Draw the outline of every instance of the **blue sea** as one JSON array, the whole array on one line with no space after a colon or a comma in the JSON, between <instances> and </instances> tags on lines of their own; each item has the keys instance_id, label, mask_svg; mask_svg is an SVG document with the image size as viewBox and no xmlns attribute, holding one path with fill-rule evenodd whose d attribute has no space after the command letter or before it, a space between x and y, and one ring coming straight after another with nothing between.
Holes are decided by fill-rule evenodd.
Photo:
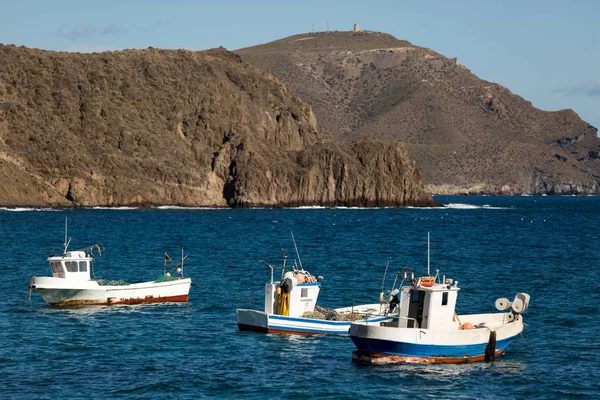
<instances>
[{"instance_id":1,"label":"blue sea","mask_svg":"<svg viewBox=\"0 0 600 400\"><path fill-rule=\"evenodd\" d=\"M328 398L537 398L596 397L600 391L600 197L539 197L437 197L447 208L435 209L149 209L0 210L1 266L0 293L0 399L67 399ZM427 272L427 233L431 233L431 267L459 281L458 313L493 312L495 299L526 291L531 297L524 334L510 345L506 356L493 362L458 365L416 365L362 366L350 361L354 346L348 337L267 335L237 330L235 308L262 308L264 287L270 271L260 260L279 265L285 248L291 260L297 259L290 233L294 232L302 265L314 275L325 276L318 304L332 308L377 301L387 261L391 258L386 286L391 286L395 272L409 265L418 275ZM51 275L46 258L63 250L65 216L73 251L101 241L106 251L96 259L95 275L99 278L135 281L154 280L162 274L164 251L177 258L183 249L189 256L183 269L193 282L188 303L127 306L49 308L35 292L27 301L29 277Z\"/></svg>"}]
</instances>

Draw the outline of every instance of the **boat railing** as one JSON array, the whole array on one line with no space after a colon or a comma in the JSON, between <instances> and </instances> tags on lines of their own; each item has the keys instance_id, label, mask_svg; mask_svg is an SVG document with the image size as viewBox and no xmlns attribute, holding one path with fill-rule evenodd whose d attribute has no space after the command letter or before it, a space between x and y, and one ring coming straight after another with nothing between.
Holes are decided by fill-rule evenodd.
<instances>
[{"instance_id":1,"label":"boat railing","mask_svg":"<svg viewBox=\"0 0 600 400\"><path fill-rule=\"evenodd\" d=\"M413 321L413 328L419 328L419 324L417 320L415 318L407 317L399 317L399 319L403 319L409 321Z\"/></svg>"},{"instance_id":2,"label":"boat railing","mask_svg":"<svg viewBox=\"0 0 600 400\"><path fill-rule=\"evenodd\" d=\"M413 321L413 327L411 328L419 328L419 326L418 322L415 318L407 317L396 317L391 321L387 322L383 322L379 325L389 327L400 327L400 320ZM408 323L407 326L408 328Z\"/></svg>"}]
</instances>

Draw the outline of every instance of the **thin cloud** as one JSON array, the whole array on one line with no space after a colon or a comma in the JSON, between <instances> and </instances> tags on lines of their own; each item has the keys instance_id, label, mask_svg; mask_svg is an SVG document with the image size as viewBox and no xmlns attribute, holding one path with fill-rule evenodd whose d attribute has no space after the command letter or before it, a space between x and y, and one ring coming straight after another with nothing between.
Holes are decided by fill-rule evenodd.
<instances>
[{"instance_id":1,"label":"thin cloud","mask_svg":"<svg viewBox=\"0 0 600 400\"><path fill-rule=\"evenodd\" d=\"M71 39L88 38L96 35L96 30L92 26L88 25L77 25L71 28L64 25L63 24L57 32L57 36L62 37L66 37Z\"/></svg>"},{"instance_id":2,"label":"thin cloud","mask_svg":"<svg viewBox=\"0 0 600 400\"><path fill-rule=\"evenodd\" d=\"M600 81L585 81L571 87L563 86L555 89L551 92L558 93L563 93L567 95L582 95L596 98L600 98Z\"/></svg>"},{"instance_id":3,"label":"thin cloud","mask_svg":"<svg viewBox=\"0 0 600 400\"><path fill-rule=\"evenodd\" d=\"M128 31L128 29L116 24L110 24L106 26L105 26L100 33L100 34L105 35L118 34L123 33Z\"/></svg>"},{"instance_id":4,"label":"thin cloud","mask_svg":"<svg viewBox=\"0 0 600 400\"><path fill-rule=\"evenodd\" d=\"M76 46L71 47L65 50L67 52L90 53L96 53L108 51L115 51L120 50L114 46L110 45L100 44L96 45L88 44L81 44Z\"/></svg>"}]
</instances>

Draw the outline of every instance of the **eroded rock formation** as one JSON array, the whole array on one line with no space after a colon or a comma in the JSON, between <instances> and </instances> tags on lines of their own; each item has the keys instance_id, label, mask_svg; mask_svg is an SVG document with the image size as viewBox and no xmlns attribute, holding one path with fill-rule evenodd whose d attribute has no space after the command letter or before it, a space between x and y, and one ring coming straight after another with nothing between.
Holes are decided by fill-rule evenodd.
<instances>
[{"instance_id":1,"label":"eroded rock formation","mask_svg":"<svg viewBox=\"0 0 600 400\"><path fill-rule=\"evenodd\" d=\"M417 169L409 162L402 144L367 141L339 144L323 143L318 133L315 118L310 107L292 96L278 80L252 66L242 63L238 56L223 49L200 52L149 49L91 54L60 53L0 45L0 206L109 206L132 205L233 206L341 205L432 205L434 200L424 191Z\"/></svg>"}]
</instances>

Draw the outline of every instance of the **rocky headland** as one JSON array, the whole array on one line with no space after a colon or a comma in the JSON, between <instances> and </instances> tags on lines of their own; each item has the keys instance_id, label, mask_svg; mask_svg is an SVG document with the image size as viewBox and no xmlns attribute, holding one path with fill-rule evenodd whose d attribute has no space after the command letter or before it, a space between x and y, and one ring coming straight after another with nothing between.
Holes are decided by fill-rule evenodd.
<instances>
[{"instance_id":1,"label":"rocky headland","mask_svg":"<svg viewBox=\"0 0 600 400\"><path fill-rule=\"evenodd\" d=\"M150 49L87 54L63 53L0 45L0 206L60 207L173 205L210 207L357 206L431 206L436 204L424 188L419 171L410 160L403 144L365 139L335 143L321 139L311 107L297 99L279 80L253 66L243 63L239 56L220 48L201 52Z\"/></svg>"},{"instance_id":2,"label":"rocky headland","mask_svg":"<svg viewBox=\"0 0 600 400\"><path fill-rule=\"evenodd\" d=\"M235 51L244 60L274 75L287 85L293 94L313 107L322 137L340 142L365 137L388 142L402 142L422 173L427 192L434 194L600 194L600 142L596 128L583 121L571 110L548 112L537 109L531 103L499 84L479 79L457 60L382 33L366 32L320 32L293 36L265 44Z\"/></svg>"}]
</instances>

